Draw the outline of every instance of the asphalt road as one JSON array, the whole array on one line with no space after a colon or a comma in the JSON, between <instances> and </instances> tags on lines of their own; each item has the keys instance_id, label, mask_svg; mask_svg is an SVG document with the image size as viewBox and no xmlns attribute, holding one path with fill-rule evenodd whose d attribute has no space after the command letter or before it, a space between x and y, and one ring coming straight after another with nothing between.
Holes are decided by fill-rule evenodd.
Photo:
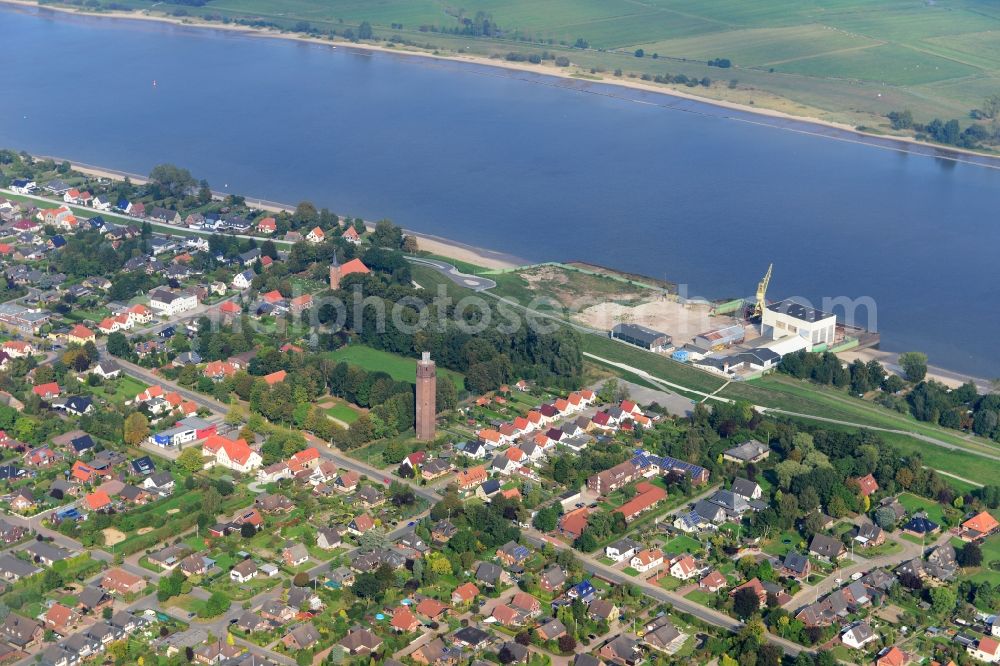
<instances>
[{"instance_id":1,"label":"asphalt road","mask_svg":"<svg viewBox=\"0 0 1000 666\"><path fill-rule=\"evenodd\" d=\"M496 282L491 279L464 273L452 264L443 261L418 257L407 256L406 259L412 263L427 266L436 270L448 278L457 285L477 291L483 291L496 287Z\"/></svg>"}]
</instances>

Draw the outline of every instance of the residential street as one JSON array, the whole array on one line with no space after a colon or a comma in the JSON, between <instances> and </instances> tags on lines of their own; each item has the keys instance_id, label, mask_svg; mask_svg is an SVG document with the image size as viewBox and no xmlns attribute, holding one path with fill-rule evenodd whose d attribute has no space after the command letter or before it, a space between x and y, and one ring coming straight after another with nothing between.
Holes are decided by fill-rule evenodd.
<instances>
[{"instance_id":1,"label":"residential street","mask_svg":"<svg viewBox=\"0 0 1000 666\"><path fill-rule=\"evenodd\" d=\"M862 554L856 550L854 563L839 568L815 585L804 588L795 595L783 607L791 611L797 611L800 607L814 602L840 586L850 582L851 575L859 572L866 573L877 568L886 568L891 569L901 563L921 556L924 550L943 544L950 540L953 536L947 529L934 540L929 542L924 546L899 537L898 541L903 547L901 551L894 554L877 556L869 559L864 558ZM841 582L837 583L838 578Z\"/></svg>"}]
</instances>

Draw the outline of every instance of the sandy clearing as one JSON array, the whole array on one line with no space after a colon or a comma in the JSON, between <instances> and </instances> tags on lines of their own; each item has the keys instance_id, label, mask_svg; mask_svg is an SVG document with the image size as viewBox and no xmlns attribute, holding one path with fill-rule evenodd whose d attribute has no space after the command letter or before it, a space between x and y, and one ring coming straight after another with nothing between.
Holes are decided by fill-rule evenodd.
<instances>
[{"instance_id":1,"label":"sandy clearing","mask_svg":"<svg viewBox=\"0 0 1000 666\"><path fill-rule=\"evenodd\" d=\"M102 530L104 536L105 546L111 547L120 543L126 539L127 535L121 531L115 528L110 527Z\"/></svg>"},{"instance_id":2,"label":"sandy clearing","mask_svg":"<svg viewBox=\"0 0 1000 666\"><path fill-rule=\"evenodd\" d=\"M609 330L618 323L632 323L642 325L670 335L677 346L689 343L697 335L715 329L732 325L737 322L729 316L714 316L710 314L710 306L702 304L685 305L669 299L655 299L633 306L612 302L604 302L585 309L573 317L578 321L595 329Z\"/></svg>"}]
</instances>

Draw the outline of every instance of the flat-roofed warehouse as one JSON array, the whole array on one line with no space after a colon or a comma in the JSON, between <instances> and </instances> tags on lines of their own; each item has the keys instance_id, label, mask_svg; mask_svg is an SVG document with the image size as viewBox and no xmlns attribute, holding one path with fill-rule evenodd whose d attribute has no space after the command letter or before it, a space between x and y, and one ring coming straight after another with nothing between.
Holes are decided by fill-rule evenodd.
<instances>
[{"instance_id":1,"label":"flat-roofed warehouse","mask_svg":"<svg viewBox=\"0 0 1000 666\"><path fill-rule=\"evenodd\" d=\"M611 337L644 349L656 352L661 352L671 347L671 337L666 334L641 325L633 324L616 324L611 331Z\"/></svg>"},{"instance_id":2,"label":"flat-roofed warehouse","mask_svg":"<svg viewBox=\"0 0 1000 666\"><path fill-rule=\"evenodd\" d=\"M790 300L785 300L767 306L762 313L762 334L768 335L775 340L792 335L797 335L807 340L811 347L823 344L831 344L835 341L836 316Z\"/></svg>"}]
</instances>

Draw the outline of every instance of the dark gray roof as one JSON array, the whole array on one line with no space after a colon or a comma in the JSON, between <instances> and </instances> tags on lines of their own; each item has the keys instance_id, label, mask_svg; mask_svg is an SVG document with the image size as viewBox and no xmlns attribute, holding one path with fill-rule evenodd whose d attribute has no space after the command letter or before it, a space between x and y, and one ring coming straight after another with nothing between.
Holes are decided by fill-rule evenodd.
<instances>
[{"instance_id":1,"label":"dark gray roof","mask_svg":"<svg viewBox=\"0 0 1000 666\"><path fill-rule=\"evenodd\" d=\"M787 553L783 562L784 567L798 575L804 574L809 563L808 557L796 551L792 550Z\"/></svg>"},{"instance_id":2,"label":"dark gray roof","mask_svg":"<svg viewBox=\"0 0 1000 666\"><path fill-rule=\"evenodd\" d=\"M737 478L733 481L732 488L732 492L747 499L751 499L753 495L760 487L756 482L743 478Z\"/></svg>"},{"instance_id":3,"label":"dark gray roof","mask_svg":"<svg viewBox=\"0 0 1000 666\"><path fill-rule=\"evenodd\" d=\"M490 634L474 626L468 626L456 631L453 635L454 640L465 643L471 646L479 645L490 638Z\"/></svg>"},{"instance_id":4,"label":"dark gray roof","mask_svg":"<svg viewBox=\"0 0 1000 666\"><path fill-rule=\"evenodd\" d=\"M812 323L834 316L833 315L790 300L785 300L768 305L767 309L773 312L785 314L799 320Z\"/></svg>"},{"instance_id":5,"label":"dark gray roof","mask_svg":"<svg viewBox=\"0 0 1000 666\"><path fill-rule=\"evenodd\" d=\"M843 543L835 538L821 534L815 534L810 544L810 551L824 557L834 557L839 556L844 549Z\"/></svg>"},{"instance_id":6,"label":"dark gray roof","mask_svg":"<svg viewBox=\"0 0 1000 666\"><path fill-rule=\"evenodd\" d=\"M476 569L476 578L481 581L488 584L495 585L502 574L502 568L494 563L485 562L481 562Z\"/></svg>"},{"instance_id":7,"label":"dark gray roof","mask_svg":"<svg viewBox=\"0 0 1000 666\"><path fill-rule=\"evenodd\" d=\"M614 337L626 338L646 344L651 345L664 338L669 342L671 337L665 333L637 324L616 324L612 330Z\"/></svg>"}]
</instances>

